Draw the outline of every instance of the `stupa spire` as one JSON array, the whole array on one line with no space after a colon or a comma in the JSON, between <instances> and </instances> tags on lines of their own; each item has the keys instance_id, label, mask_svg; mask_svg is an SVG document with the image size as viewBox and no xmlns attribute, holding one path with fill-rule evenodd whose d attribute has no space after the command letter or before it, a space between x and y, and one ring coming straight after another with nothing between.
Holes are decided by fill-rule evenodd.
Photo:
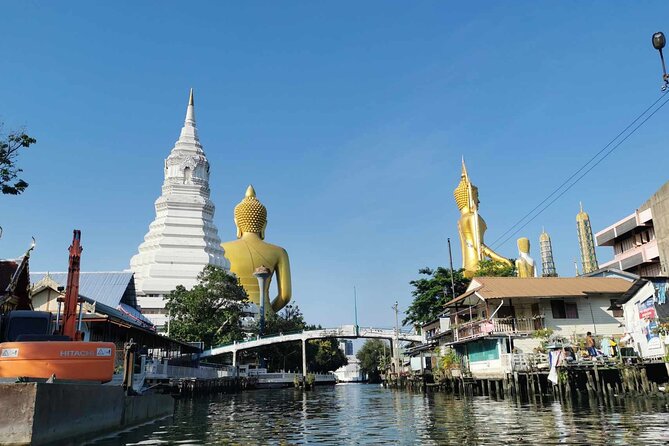
<instances>
[{"instance_id":1,"label":"stupa spire","mask_svg":"<svg viewBox=\"0 0 669 446\"><path fill-rule=\"evenodd\" d=\"M189 126L196 127L195 121L194 104L194 92L192 87L190 91L189 99L184 126Z\"/></svg>"},{"instance_id":2,"label":"stupa spire","mask_svg":"<svg viewBox=\"0 0 669 446\"><path fill-rule=\"evenodd\" d=\"M199 139L197 131L196 124L194 106L194 91L191 87L189 95L189 99L185 118L184 125L180 133L179 142L197 142L199 145Z\"/></svg>"}]
</instances>

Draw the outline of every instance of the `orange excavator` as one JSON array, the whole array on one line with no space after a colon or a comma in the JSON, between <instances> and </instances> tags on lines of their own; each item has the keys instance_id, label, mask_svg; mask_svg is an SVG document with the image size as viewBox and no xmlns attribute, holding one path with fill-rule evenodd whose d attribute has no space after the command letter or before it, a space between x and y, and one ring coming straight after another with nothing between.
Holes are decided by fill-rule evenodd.
<instances>
[{"instance_id":1,"label":"orange excavator","mask_svg":"<svg viewBox=\"0 0 669 446\"><path fill-rule=\"evenodd\" d=\"M84 342L81 327L81 308L79 296L79 278L81 251L81 232L74 229L73 242L69 249L69 262L67 284L63 301L64 305L62 324L59 324L60 310L56 320L56 329L51 332L52 316L49 312L33 311L30 303L28 309L15 308L3 315L0 322L0 378L15 378L25 380L47 379L55 377L59 381L78 381L107 382L112 380L114 368L115 344L107 342Z\"/></svg>"}]
</instances>

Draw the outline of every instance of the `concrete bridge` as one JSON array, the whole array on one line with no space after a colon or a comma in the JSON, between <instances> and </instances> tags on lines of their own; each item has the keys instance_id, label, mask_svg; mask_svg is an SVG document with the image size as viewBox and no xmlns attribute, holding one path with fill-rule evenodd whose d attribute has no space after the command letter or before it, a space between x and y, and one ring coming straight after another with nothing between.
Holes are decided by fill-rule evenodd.
<instances>
[{"instance_id":1,"label":"concrete bridge","mask_svg":"<svg viewBox=\"0 0 669 446\"><path fill-rule=\"evenodd\" d=\"M387 339L391 341L391 347L396 353L400 341L413 342L423 342L423 336L400 331L398 332L392 329L366 328L353 325L345 325L340 327L314 330L306 330L296 333L290 333L261 337L219 346L202 352L199 358L206 358L231 353L233 367L237 363L237 352L274 344L301 341L302 347L303 373L306 369L306 341L314 339L320 339L333 337L350 339L365 338Z\"/></svg>"}]
</instances>

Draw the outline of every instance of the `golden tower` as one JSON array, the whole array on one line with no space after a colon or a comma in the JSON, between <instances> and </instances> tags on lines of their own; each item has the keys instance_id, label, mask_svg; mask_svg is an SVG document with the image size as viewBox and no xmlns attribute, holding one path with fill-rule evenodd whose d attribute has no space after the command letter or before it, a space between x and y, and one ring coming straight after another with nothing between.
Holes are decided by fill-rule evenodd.
<instances>
[{"instance_id":1,"label":"golden tower","mask_svg":"<svg viewBox=\"0 0 669 446\"><path fill-rule=\"evenodd\" d=\"M231 263L231 270L237 277L249 296L250 301L260 306L260 291L258 281L254 274L257 268L263 266L271 270L263 298L265 303L266 312L272 311L276 312L283 308L291 299L291 281L289 261L286 249L264 242L265 230L267 223L267 211L265 207L257 198L253 187L249 184L244 198L234 209L234 221L237 228L237 240L221 243L225 251L225 256ZM269 292L271 280L276 275L278 294L270 303Z\"/></svg>"},{"instance_id":2,"label":"golden tower","mask_svg":"<svg viewBox=\"0 0 669 446\"><path fill-rule=\"evenodd\" d=\"M479 262L484 259L489 258L511 266L512 262L496 253L484 244L484 234L487 228L485 221L478 215L478 208L479 204L477 187L472 184L469 178L463 157L462 164L462 170L460 182L454 191L454 196L456 204L461 213L461 216L458 222L458 228L460 239L463 264L465 271L464 275L469 278L473 277L477 270Z\"/></svg>"},{"instance_id":3,"label":"golden tower","mask_svg":"<svg viewBox=\"0 0 669 446\"><path fill-rule=\"evenodd\" d=\"M596 257L595 246L589 215L583 211L582 203L580 203L580 211L576 217L578 238L583 274L586 274L594 271L598 269L598 262Z\"/></svg>"}]
</instances>

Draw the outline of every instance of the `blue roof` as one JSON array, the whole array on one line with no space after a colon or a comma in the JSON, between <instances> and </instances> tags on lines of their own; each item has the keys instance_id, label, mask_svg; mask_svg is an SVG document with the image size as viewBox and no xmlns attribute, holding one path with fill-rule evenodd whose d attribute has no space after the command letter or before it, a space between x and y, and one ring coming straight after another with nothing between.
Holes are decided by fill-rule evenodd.
<instances>
[{"instance_id":1,"label":"blue roof","mask_svg":"<svg viewBox=\"0 0 669 446\"><path fill-rule=\"evenodd\" d=\"M100 308L104 314L115 316L137 325L153 327L152 323L136 309L136 295L132 272L80 272L79 279L79 295L91 302L94 301L102 305ZM67 283L67 272L36 272L30 274L30 281L34 285L48 274L50 278L61 286L65 287Z\"/></svg>"},{"instance_id":2,"label":"blue roof","mask_svg":"<svg viewBox=\"0 0 669 446\"><path fill-rule=\"evenodd\" d=\"M123 303L136 308L136 297L132 272L80 272L79 283L79 294L111 307L116 308L119 304ZM67 272L51 272L47 273L39 272L30 272L30 278L32 285L48 275L61 286L65 287L67 282Z\"/></svg>"}]
</instances>

